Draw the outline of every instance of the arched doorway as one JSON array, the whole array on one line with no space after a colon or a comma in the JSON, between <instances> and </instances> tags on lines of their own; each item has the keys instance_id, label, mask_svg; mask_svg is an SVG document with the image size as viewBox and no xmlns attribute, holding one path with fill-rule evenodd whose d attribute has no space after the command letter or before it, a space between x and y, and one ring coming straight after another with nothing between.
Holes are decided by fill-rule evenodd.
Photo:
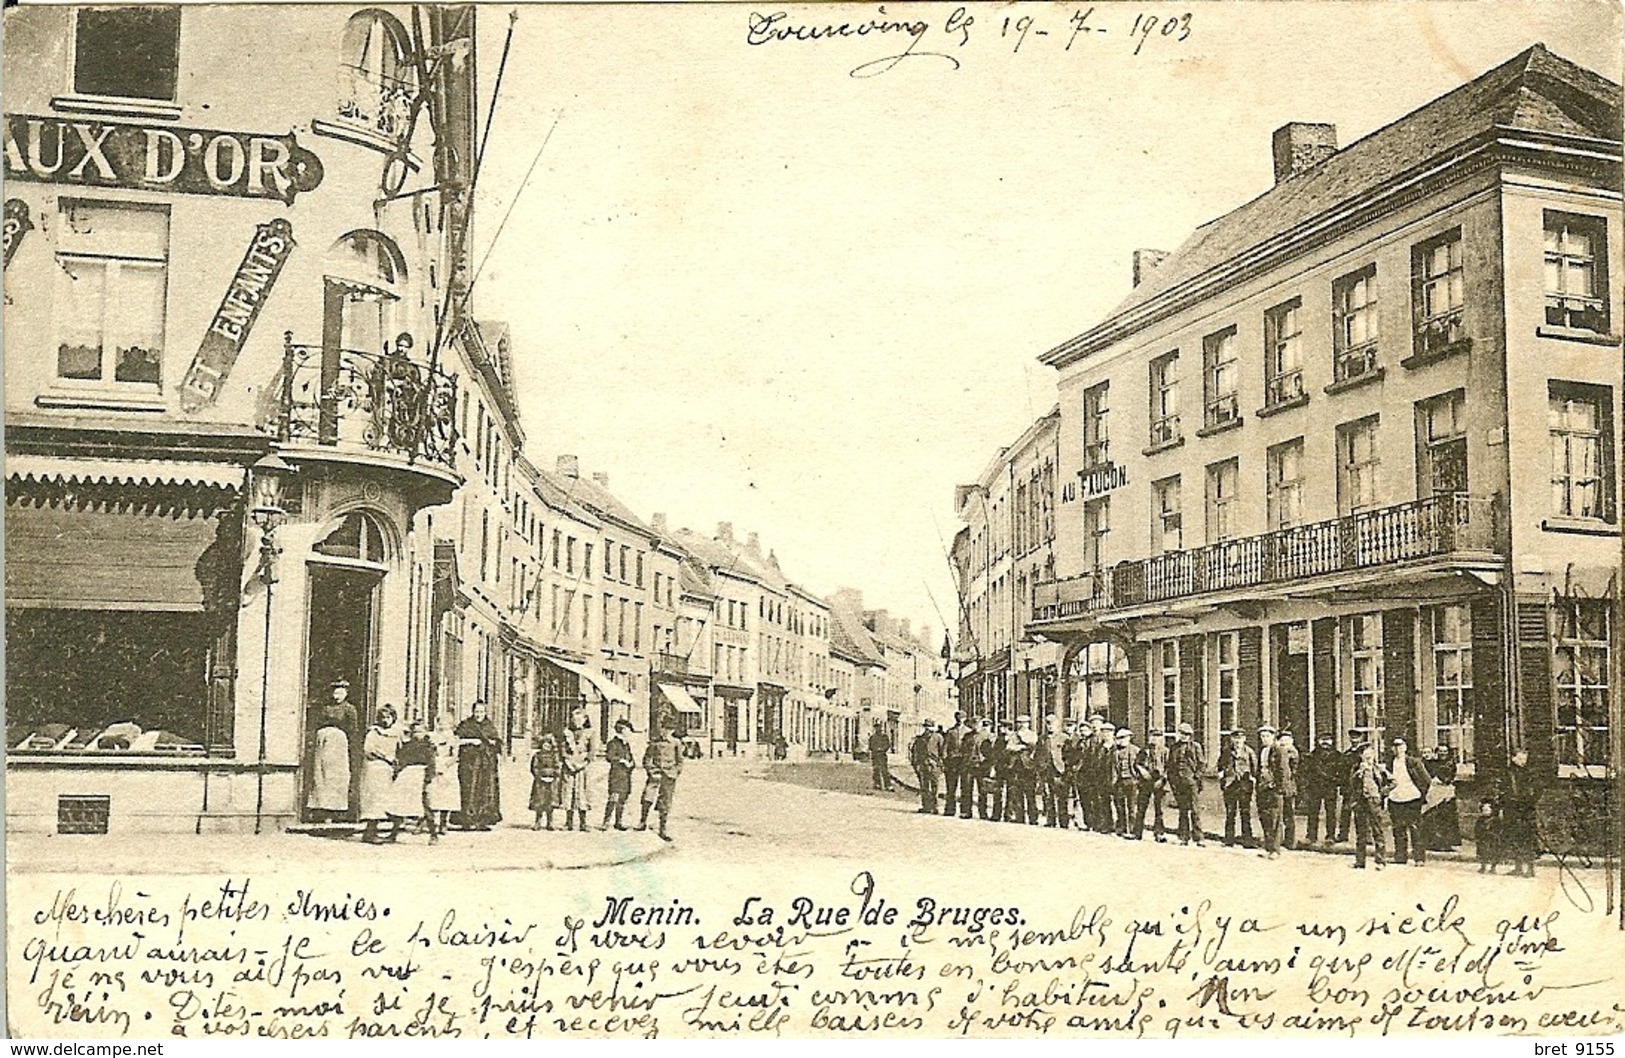
<instances>
[{"instance_id":1,"label":"arched doorway","mask_svg":"<svg viewBox=\"0 0 1625 1058\"><path fill-rule=\"evenodd\" d=\"M306 648L306 701L313 703L329 700L335 680L349 681L349 700L354 704L358 719L357 730L350 733L352 811L357 802L363 737L376 707L379 594L390 564L388 538L378 518L368 511L349 511L313 547L309 563ZM314 732L308 732L306 744L307 766Z\"/></svg>"}]
</instances>

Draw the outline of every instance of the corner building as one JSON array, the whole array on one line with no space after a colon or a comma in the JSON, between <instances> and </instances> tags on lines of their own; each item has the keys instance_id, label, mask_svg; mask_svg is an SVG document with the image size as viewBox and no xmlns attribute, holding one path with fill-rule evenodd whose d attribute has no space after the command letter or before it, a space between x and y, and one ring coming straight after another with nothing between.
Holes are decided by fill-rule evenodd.
<instances>
[{"instance_id":1,"label":"corner building","mask_svg":"<svg viewBox=\"0 0 1625 1058\"><path fill-rule=\"evenodd\" d=\"M457 467L458 337L468 325L465 256L474 137L475 30L472 8L383 6L37 8L6 15L5 370L7 687L7 824L18 829L195 831L274 828L302 820L311 744L309 706L345 678L360 719L349 740L357 764L363 729L383 704L423 706L435 558L431 536L411 532L419 513L447 502L461 482Z\"/></svg>"},{"instance_id":2,"label":"corner building","mask_svg":"<svg viewBox=\"0 0 1625 1058\"><path fill-rule=\"evenodd\" d=\"M1580 808L1598 806L1618 735L1614 658L1619 650L1620 86L1537 47L1340 150L1332 126L1292 123L1274 134L1275 186L1198 230L1174 253L1138 252L1133 291L1103 322L1040 357L1059 371L1061 464L1055 581L1040 587L1031 631L1064 644L1066 673L1092 644L1111 643L1127 654L1122 693L1109 695L1113 720L1140 735L1190 722L1213 760L1223 731L1270 721L1308 741L1331 732L1339 744L1404 735L1425 752L1448 746L1463 781L1500 772L1517 747ZM1080 693L1070 677L1061 698Z\"/></svg>"}]
</instances>

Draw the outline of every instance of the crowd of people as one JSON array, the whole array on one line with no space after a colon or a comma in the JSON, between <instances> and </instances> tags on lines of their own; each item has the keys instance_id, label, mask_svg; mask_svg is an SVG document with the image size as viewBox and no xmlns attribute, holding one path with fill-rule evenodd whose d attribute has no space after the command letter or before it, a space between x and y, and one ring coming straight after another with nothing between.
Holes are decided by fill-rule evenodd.
<instances>
[{"instance_id":1,"label":"crowd of people","mask_svg":"<svg viewBox=\"0 0 1625 1058\"><path fill-rule=\"evenodd\" d=\"M331 699L312 710L309 784L304 804L313 823L348 824L352 819L361 824L361 840L370 844L396 843L403 833L427 832L429 844L437 844L448 830L488 831L502 821L499 767L500 735L483 702L475 702L466 718L454 723L450 711L441 711L430 725L414 714L403 720L392 705L381 705L360 741L358 782L352 740L359 724L356 706L348 700L349 682L334 680ZM530 762L532 781L528 805L534 815L533 829L553 830L556 811L565 811L564 830L587 831L591 800L587 768L600 751L586 708L572 709L562 730L538 736ZM676 729L652 737L640 760L645 774L638 830L648 830L651 813L657 817L659 837L670 842L669 818L684 757L680 733ZM628 737L634 725L622 718L603 748L609 768L604 813L598 830L628 830L623 817L638 763Z\"/></svg>"},{"instance_id":2,"label":"crowd of people","mask_svg":"<svg viewBox=\"0 0 1625 1058\"><path fill-rule=\"evenodd\" d=\"M1210 776L1207 755L1189 724L1180 724L1170 737L1153 730L1142 747L1128 728L1114 728L1099 714L1079 723L1048 715L1038 731L1029 715L1000 723L956 714L951 728L927 719L908 747L908 759L917 777L923 813L1086 830L1141 841L1148 829L1157 843L1176 835L1182 844L1202 846L1209 837L1201 818L1204 787L1216 781L1224 809L1223 844L1257 848L1260 856L1276 860L1284 850L1354 841L1354 868L1365 868L1370 851L1379 870L1388 865L1388 835L1392 835L1394 864L1425 865L1428 852L1454 850L1463 843L1455 795L1456 761L1446 746L1423 758L1401 737L1393 738L1386 753L1376 741L1360 741L1340 749L1330 734L1320 735L1314 747L1300 753L1292 734L1265 723L1258 728L1256 748L1242 728L1227 732ZM1484 789L1473 834L1482 873L1510 860L1516 873L1532 875L1538 854L1534 790L1526 752L1517 752L1505 779ZM877 725L869 741L876 789L890 789L889 737ZM1306 817L1300 844L1300 813Z\"/></svg>"}]
</instances>

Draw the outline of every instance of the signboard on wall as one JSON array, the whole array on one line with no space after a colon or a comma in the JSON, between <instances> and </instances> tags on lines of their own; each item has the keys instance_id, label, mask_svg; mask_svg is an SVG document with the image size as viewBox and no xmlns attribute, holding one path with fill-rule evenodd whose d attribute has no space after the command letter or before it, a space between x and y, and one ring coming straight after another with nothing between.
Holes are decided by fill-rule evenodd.
<instances>
[{"instance_id":1,"label":"signboard on wall","mask_svg":"<svg viewBox=\"0 0 1625 1058\"><path fill-rule=\"evenodd\" d=\"M291 232L291 225L286 219L277 218L257 227L246 254L234 275L180 387L181 405L186 412L194 412L214 402L295 244Z\"/></svg>"},{"instance_id":2,"label":"signboard on wall","mask_svg":"<svg viewBox=\"0 0 1625 1058\"><path fill-rule=\"evenodd\" d=\"M317 188L324 174L318 156L297 143L293 134L277 135L157 125L144 125L21 114L5 115L4 146L7 179L101 188L117 188L194 194L277 199L290 205L297 193Z\"/></svg>"},{"instance_id":3,"label":"signboard on wall","mask_svg":"<svg viewBox=\"0 0 1625 1058\"><path fill-rule=\"evenodd\" d=\"M1127 483L1127 469L1115 463L1107 462L1079 472L1080 484L1083 498L1087 500L1094 498L1121 487Z\"/></svg>"},{"instance_id":4,"label":"signboard on wall","mask_svg":"<svg viewBox=\"0 0 1625 1058\"><path fill-rule=\"evenodd\" d=\"M4 221L3 266L8 268L13 256L27 232L34 229L28 205L20 199L7 199L4 204Z\"/></svg>"}]
</instances>

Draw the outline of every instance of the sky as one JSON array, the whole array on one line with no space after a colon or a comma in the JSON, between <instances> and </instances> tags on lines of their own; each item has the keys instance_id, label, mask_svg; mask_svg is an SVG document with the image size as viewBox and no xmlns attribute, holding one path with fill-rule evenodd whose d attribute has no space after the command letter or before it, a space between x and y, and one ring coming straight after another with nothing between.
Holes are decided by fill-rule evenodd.
<instances>
[{"instance_id":1,"label":"sky","mask_svg":"<svg viewBox=\"0 0 1625 1058\"><path fill-rule=\"evenodd\" d=\"M722 520L774 550L789 578L818 592L856 586L867 603L937 630L955 623L956 597L947 548L957 530L952 494L1056 402L1054 373L1035 358L1099 321L1128 290L1134 248L1174 248L1198 225L1264 192L1271 185L1270 132L1290 120L1332 122L1345 145L1536 44L1620 81L1620 6L1595 0L1548 3L1286 2L1191 4L548 5L520 6L479 179L475 243L477 313L510 322L527 451L541 466L572 453L636 511L711 534ZM908 21L925 27L832 38L751 40L751 19L784 12L767 30ZM490 92L510 9L481 7L480 74Z\"/></svg>"}]
</instances>

